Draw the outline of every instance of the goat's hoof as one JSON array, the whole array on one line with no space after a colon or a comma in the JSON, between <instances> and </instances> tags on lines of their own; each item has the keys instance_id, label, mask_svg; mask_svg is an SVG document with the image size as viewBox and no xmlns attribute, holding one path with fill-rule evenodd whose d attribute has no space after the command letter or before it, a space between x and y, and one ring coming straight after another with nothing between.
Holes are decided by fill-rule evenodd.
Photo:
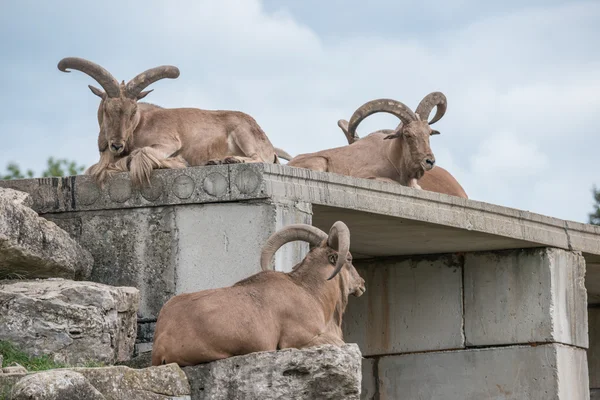
<instances>
[{"instance_id":1,"label":"goat's hoof","mask_svg":"<svg viewBox=\"0 0 600 400\"><path fill-rule=\"evenodd\" d=\"M243 163L243 161L238 159L234 157L226 157L223 161L224 164L230 164Z\"/></svg>"},{"instance_id":2,"label":"goat's hoof","mask_svg":"<svg viewBox=\"0 0 600 400\"><path fill-rule=\"evenodd\" d=\"M213 165L219 165L223 163L219 160L211 160L209 161L205 164L206 166Z\"/></svg>"}]
</instances>

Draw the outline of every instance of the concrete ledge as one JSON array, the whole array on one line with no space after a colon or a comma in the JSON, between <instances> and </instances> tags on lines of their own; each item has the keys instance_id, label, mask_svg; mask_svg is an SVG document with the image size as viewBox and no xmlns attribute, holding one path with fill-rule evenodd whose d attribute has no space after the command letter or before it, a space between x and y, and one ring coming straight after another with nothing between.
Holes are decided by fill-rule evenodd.
<instances>
[{"instance_id":1,"label":"concrete ledge","mask_svg":"<svg viewBox=\"0 0 600 400\"><path fill-rule=\"evenodd\" d=\"M364 356L449 349L464 348L462 285L462 258L448 255L446 256L416 257L408 259L385 259L369 261L358 261L354 263L360 275L365 279L367 290L359 299L351 297L343 320L344 340L358 344Z\"/></svg>"},{"instance_id":2,"label":"concrete ledge","mask_svg":"<svg viewBox=\"0 0 600 400\"><path fill-rule=\"evenodd\" d=\"M379 399L430 399L463 400L498 399L557 400L582 400L589 399L588 374L585 350L556 344L532 346L494 348L389 356L380 358L378 362L379 386Z\"/></svg>"},{"instance_id":3,"label":"concrete ledge","mask_svg":"<svg viewBox=\"0 0 600 400\"><path fill-rule=\"evenodd\" d=\"M90 210L131 208L275 198L327 207L326 211L350 221L360 212L383 218L388 224L388 230L378 233L384 237L392 237L398 227L389 227L389 222L410 227L415 231L425 232L433 238L446 237L445 241L437 241L434 249L430 244L423 246L420 240L380 244L378 253L365 253L369 256L441 253L456 251L474 251L546 246L582 251L588 262L600 263L600 227L562 220L528 212L367 179L358 179L335 174L317 172L274 164L240 164L225 166L197 167L178 170L156 170L152 176L152 187L140 191L132 188L127 174L116 174L101 191L87 176L0 181L0 187L8 187L31 193L34 203L33 208L40 213L54 213ZM321 211L315 207L315 215ZM321 221L316 218L317 227ZM368 232L377 235L378 231Z\"/></svg>"}]
</instances>

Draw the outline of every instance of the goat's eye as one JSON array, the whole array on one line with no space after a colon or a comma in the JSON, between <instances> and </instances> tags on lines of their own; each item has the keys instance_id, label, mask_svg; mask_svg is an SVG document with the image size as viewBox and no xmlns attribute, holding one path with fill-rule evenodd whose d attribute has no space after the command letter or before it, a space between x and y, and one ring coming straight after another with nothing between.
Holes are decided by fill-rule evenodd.
<instances>
[{"instance_id":1,"label":"goat's eye","mask_svg":"<svg viewBox=\"0 0 600 400\"><path fill-rule=\"evenodd\" d=\"M329 262L334 265L336 264L337 260L337 256L333 254L329 256Z\"/></svg>"}]
</instances>

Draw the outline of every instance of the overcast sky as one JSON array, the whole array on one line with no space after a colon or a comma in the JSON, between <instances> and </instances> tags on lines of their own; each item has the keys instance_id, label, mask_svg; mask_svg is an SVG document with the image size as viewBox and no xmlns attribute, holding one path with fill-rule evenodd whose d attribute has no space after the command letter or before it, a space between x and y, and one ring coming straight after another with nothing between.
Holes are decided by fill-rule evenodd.
<instances>
[{"instance_id":1,"label":"overcast sky","mask_svg":"<svg viewBox=\"0 0 600 400\"><path fill-rule=\"evenodd\" d=\"M96 111L99 101L86 86L94 81L81 72L61 73L55 66L65 56L85 57L106 67L117 79L126 81L145 69L164 64L178 65L182 73L178 79L158 81L146 100L167 107L191 107L240 110L253 115L275 145L294 155L346 144L337 124L338 118L348 119L356 108L368 100L385 97L399 100L414 108L428 92L443 91L448 99L448 114L434 126L443 133L430 141L439 164L457 177L472 199L523 209L561 218L585 222L592 207L591 187L600 184L599 127L600 95L600 2L542 0L485 2L470 0L423 1L363 0L269 0L107 1L47 1L11 0L0 4L0 136L0 172L10 160L40 172L49 156L73 159L87 166L98 160ZM377 129L396 127L395 117L377 114L359 126L361 136Z\"/></svg>"}]
</instances>

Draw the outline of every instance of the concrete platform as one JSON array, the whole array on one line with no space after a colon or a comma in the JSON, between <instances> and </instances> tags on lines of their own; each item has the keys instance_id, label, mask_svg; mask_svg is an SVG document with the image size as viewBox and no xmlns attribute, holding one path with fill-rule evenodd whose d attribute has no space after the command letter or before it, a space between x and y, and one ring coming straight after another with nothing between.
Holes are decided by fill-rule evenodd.
<instances>
[{"instance_id":1,"label":"concrete platform","mask_svg":"<svg viewBox=\"0 0 600 400\"><path fill-rule=\"evenodd\" d=\"M138 191L132 188L126 174L116 175L102 191L86 176L0 181L0 187L8 187L28 192L33 195L35 209L42 214L100 210L156 207L174 205L256 200L263 199L312 206L312 224L327 230L335 220L344 220L352 232L352 252L356 258L424 254L482 251L538 247L552 247L583 252L587 266L586 286L590 303L600 303L600 227L557 219L525 211L410 188L388 183L312 171L280 165L262 164L241 164L225 166L197 167L180 170L162 170L153 172L151 188Z\"/></svg>"}]
</instances>

